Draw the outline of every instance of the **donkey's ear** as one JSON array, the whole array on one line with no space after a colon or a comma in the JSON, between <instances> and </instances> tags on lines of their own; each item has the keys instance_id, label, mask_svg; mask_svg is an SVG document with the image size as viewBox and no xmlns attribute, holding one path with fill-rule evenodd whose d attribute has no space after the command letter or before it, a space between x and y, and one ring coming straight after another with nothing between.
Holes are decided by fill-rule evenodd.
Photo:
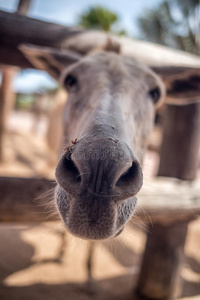
<instances>
[{"instance_id":1,"label":"donkey's ear","mask_svg":"<svg viewBox=\"0 0 200 300\"><path fill-rule=\"evenodd\" d=\"M188 104L200 102L200 69L195 68L181 67L151 67L156 73L160 75L166 87L166 98L165 102L169 104L182 105L186 105Z\"/></svg>"},{"instance_id":2,"label":"donkey's ear","mask_svg":"<svg viewBox=\"0 0 200 300\"><path fill-rule=\"evenodd\" d=\"M73 64L80 60L82 56L76 53L65 50L60 50L52 48L35 46L31 45L23 44L19 46L20 50L29 61L30 61L34 68L47 71L49 74L57 80L59 79L60 75L64 69L72 64Z\"/></svg>"}]
</instances>

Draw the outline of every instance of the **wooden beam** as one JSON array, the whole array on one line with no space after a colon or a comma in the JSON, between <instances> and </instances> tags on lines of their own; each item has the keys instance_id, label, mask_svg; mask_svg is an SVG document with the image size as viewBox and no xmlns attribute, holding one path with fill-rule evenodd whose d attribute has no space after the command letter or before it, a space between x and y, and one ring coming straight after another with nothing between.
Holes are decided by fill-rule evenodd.
<instances>
[{"instance_id":1,"label":"wooden beam","mask_svg":"<svg viewBox=\"0 0 200 300\"><path fill-rule=\"evenodd\" d=\"M99 31L88 31L78 28L72 28L38 20L21 15L0 11L0 64L13 65L23 68L35 68L35 66L23 55L19 49L20 45L25 44L30 44L37 46L48 47L57 51L61 49L64 50L70 50L81 55L85 55L96 48L102 48L107 41L108 37L106 33ZM200 62L199 57L182 51L173 49L143 41L135 40L126 37L122 37L111 35L112 40L120 45L121 49L121 54L132 57L148 65L158 73L163 79L167 87L167 91L169 98L168 102L173 103L175 102L181 105L195 102L199 102L200 80Z\"/></svg>"},{"instance_id":2,"label":"wooden beam","mask_svg":"<svg viewBox=\"0 0 200 300\"><path fill-rule=\"evenodd\" d=\"M16 65L23 68L35 68L27 60L23 55L18 49L18 45L26 43L42 46L46 46L58 48L61 48L62 42L68 38L77 34L84 31L80 29L76 29L60 25L42 21L30 18L22 15L16 14L0 11L0 64Z\"/></svg>"},{"instance_id":3,"label":"wooden beam","mask_svg":"<svg viewBox=\"0 0 200 300\"><path fill-rule=\"evenodd\" d=\"M118 43L120 46L120 53L126 56L133 57L144 64L156 69L159 69L161 72L166 74L166 68L170 69L170 68L174 67L193 68L200 69L200 62L199 57L189 53L179 50L174 49L149 42L133 39L125 36L121 36L113 35L109 34L109 36L104 32L100 31L88 30L90 31L85 31L77 35L72 36L64 42L63 47L75 51L79 53L85 54L96 48L100 49L104 49L104 47L107 43L108 37L111 38L114 43Z\"/></svg>"},{"instance_id":4,"label":"wooden beam","mask_svg":"<svg viewBox=\"0 0 200 300\"><path fill-rule=\"evenodd\" d=\"M74 51L81 54L86 54L96 48L101 48L107 43L108 36L105 32L97 31L87 31L80 28L72 28L60 25L42 21L6 12L0 11L0 63L12 64L25 67L25 66L29 67L26 60L23 60L22 56L17 49L20 44L31 44L40 46L53 47L59 49L66 49ZM200 69L200 61L197 56L181 51L148 42L131 39L127 37L121 37L113 35L110 35L113 41L119 43L122 55L131 56L144 63L155 68L161 68L162 73L162 67L179 67ZM12 52L11 58L6 54L6 50L10 53Z\"/></svg>"},{"instance_id":5,"label":"wooden beam","mask_svg":"<svg viewBox=\"0 0 200 300\"><path fill-rule=\"evenodd\" d=\"M55 182L53 181L42 178L22 178L4 177L0 177L0 222L41 222L48 215L50 199L52 199Z\"/></svg>"},{"instance_id":6,"label":"wooden beam","mask_svg":"<svg viewBox=\"0 0 200 300\"><path fill-rule=\"evenodd\" d=\"M152 181L146 186L144 186L142 190L138 195L139 206L136 212L136 216L148 222L163 224L168 224L172 225L174 222L194 219L196 217L200 214L200 189L199 182L196 181L192 183L174 180L170 180L163 178L159 178ZM51 202L54 193L55 181L42 178L24 178L0 177L0 222L40 222L46 219L43 217L48 217L50 209L56 212L56 208L52 207ZM59 219L59 217L55 215L55 219ZM179 195L183 195L181 199Z\"/></svg>"},{"instance_id":7,"label":"wooden beam","mask_svg":"<svg viewBox=\"0 0 200 300\"><path fill-rule=\"evenodd\" d=\"M138 195L138 206L136 210L136 214L140 216L144 220L148 221L149 216L150 218L149 222L153 221L154 225L156 224L161 224L165 226L188 220L189 221L199 216L200 214L200 183L199 179L192 181L188 180L188 181L179 180L175 178L167 177L156 177L143 186L141 190ZM147 212L145 215L145 211Z\"/></svg>"}]
</instances>

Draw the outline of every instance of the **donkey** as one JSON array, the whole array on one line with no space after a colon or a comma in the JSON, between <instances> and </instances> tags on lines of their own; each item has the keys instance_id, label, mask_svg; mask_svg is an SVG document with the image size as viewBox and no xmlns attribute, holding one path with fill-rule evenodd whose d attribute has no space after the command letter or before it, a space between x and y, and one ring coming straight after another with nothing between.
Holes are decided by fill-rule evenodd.
<instances>
[{"instance_id":1,"label":"donkey","mask_svg":"<svg viewBox=\"0 0 200 300\"><path fill-rule=\"evenodd\" d=\"M56 176L57 186L55 190L55 197L58 210L67 230L72 234L83 239L94 240L101 240L116 237L123 231L124 227L134 213L137 201L136 196L143 184L143 178L141 165L143 157L154 122L155 110L165 97L165 87L159 76L150 68L133 58L121 55L111 51L98 50L83 56L65 51L57 51L50 49L23 46L21 50L37 68L44 69L57 79L68 92L68 99L63 111L63 124L62 153L56 169Z\"/></svg>"},{"instance_id":2,"label":"donkey","mask_svg":"<svg viewBox=\"0 0 200 300\"><path fill-rule=\"evenodd\" d=\"M62 81L68 92L68 102L64 109L64 145L69 145L70 141L74 141L72 147L67 148L57 165L56 172L57 187L55 193L58 210L69 232L84 239L104 239L114 237L121 233L125 225L132 215L136 205L136 195L142 187L143 180L141 165L142 155L146 147L149 135L153 126L155 106L164 96L164 88L162 82L151 70L132 59L126 58L114 53L98 52L90 55L75 64L64 73Z\"/></svg>"}]
</instances>

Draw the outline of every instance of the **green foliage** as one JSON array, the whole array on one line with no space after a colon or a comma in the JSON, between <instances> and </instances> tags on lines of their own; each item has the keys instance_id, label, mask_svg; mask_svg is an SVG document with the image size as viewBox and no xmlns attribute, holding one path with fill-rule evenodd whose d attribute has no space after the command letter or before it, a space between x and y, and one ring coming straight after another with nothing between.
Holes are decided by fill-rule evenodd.
<instances>
[{"instance_id":1,"label":"green foliage","mask_svg":"<svg viewBox=\"0 0 200 300\"><path fill-rule=\"evenodd\" d=\"M117 22L118 18L116 14L100 6L96 6L98 7L93 7L89 9L89 11L83 14L80 19L80 25L81 25L86 28L95 28L102 29L105 31L109 32L110 30L112 25Z\"/></svg>"},{"instance_id":2,"label":"green foliage","mask_svg":"<svg viewBox=\"0 0 200 300\"><path fill-rule=\"evenodd\" d=\"M143 38L150 41L161 44L180 49L196 54L200 54L200 0L165 0L156 8L152 10L149 10L138 19L138 24Z\"/></svg>"},{"instance_id":3,"label":"green foliage","mask_svg":"<svg viewBox=\"0 0 200 300\"><path fill-rule=\"evenodd\" d=\"M119 20L118 16L113 12L105 8L100 6L95 6L97 7L91 7L88 11L84 13L80 16L79 25L80 25L88 29L99 29L107 32L111 32L111 31L116 33L122 35L126 34L125 30L120 29L120 30L116 32L117 31L113 29L113 25L116 25Z\"/></svg>"},{"instance_id":4,"label":"green foliage","mask_svg":"<svg viewBox=\"0 0 200 300\"><path fill-rule=\"evenodd\" d=\"M17 94L16 97L16 108L19 109L30 109L34 102L34 100L35 96L32 94Z\"/></svg>"}]
</instances>

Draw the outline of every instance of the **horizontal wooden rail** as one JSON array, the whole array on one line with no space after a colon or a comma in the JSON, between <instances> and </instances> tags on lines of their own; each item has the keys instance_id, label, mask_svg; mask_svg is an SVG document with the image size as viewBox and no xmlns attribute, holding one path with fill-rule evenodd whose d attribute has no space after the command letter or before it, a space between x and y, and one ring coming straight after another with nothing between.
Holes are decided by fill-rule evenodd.
<instances>
[{"instance_id":1,"label":"horizontal wooden rail","mask_svg":"<svg viewBox=\"0 0 200 300\"><path fill-rule=\"evenodd\" d=\"M5 64L15 65L26 68L31 66L18 49L20 44L31 44L39 46L51 47L59 49L68 49L82 54L86 54L95 48L98 48L104 46L107 40L108 36L105 32L92 30L88 31L78 27L69 27L47 22L16 14L0 11L0 63ZM177 70L180 77L182 73L181 67L186 68L194 68L200 69L200 62L199 57L186 52L159 45L144 41L132 39L127 37L121 37L109 34L109 37L112 37L113 41L119 43L121 47L121 53L125 55L132 56L146 64L154 67L165 77L177 75ZM178 67L178 70L170 69L173 67Z\"/></svg>"},{"instance_id":2,"label":"horizontal wooden rail","mask_svg":"<svg viewBox=\"0 0 200 300\"><path fill-rule=\"evenodd\" d=\"M200 186L199 181L187 182L169 178L158 178L148 182L148 184L144 185L142 190L138 195L138 202L136 215L148 222L167 224L179 221L186 221L194 218L200 214ZM54 205L52 205L53 194L54 194L55 181L42 178L24 178L0 177L0 222L39 222L51 219L57 220L59 218ZM56 212L55 213L52 218L52 212Z\"/></svg>"},{"instance_id":3,"label":"horizontal wooden rail","mask_svg":"<svg viewBox=\"0 0 200 300\"><path fill-rule=\"evenodd\" d=\"M144 185L142 189L138 195L138 205L137 212L141 217L146 219L151 218L152 222L167 225L181 221L186 221L194 218L200 214L200 180L198 179L194 181L185 181L167 177L157 177L156 179L150 180Z\"/></svg>"},{"instance_id":4,"label":"horizontal wooden rail","mask_svg":"<svg viewBox=\"0 0 200 300\"><path fill-rule=\"evenodd\" d=\"M50 180L42 178L24 178L4 177L0 177L0 222L40 222L47 217L49 209L50 203L50 199L52 199L53 193L53 189L55 185L55 181Z\"/></svg>"},{"instance_id":5,"label":"horizontal wooden rail","mask_svg":"<svg viewBox=\"0 0 200 300\"><path fill-rule=\"evenodd\" d=\"M81 29L72 28L31 18L17 14L0 11L0 64L5 64L17 66L24 68L34 68L18 49L19 45L26 43L42 46L60 48L63 41L70 37L75 35L79 33L84 31Z\"/></svg>"},{"instance_id":6,"label":"horizontal wooden rail","mask_svg":"<svg viewBox=\"0 0 200 300\"><path fill-rule=\"evenodd\" d=\"M80 28L69 27L47 22L8 12L0 11L0 64L17 66L23 68L36 68L32 64L22 53L18 48L23 44L31 44L35 46L51 48L59 52L61 49L63 54L63 50L70 50L79 54L85 55L96 48L100 49L107 43L108 36L105 32L84 30ZM167 97L166 101L171 104L182 105L186 105L192 103L196 103L200 101L199 95L200 91L200 62L199 57L183 51L173 49L163 46L144 41L136 40L125 37L121 37L113 35L109 35L113 41L119 44L121 49L120 53L127 56L131 56L154 69L156 73L160 74L167 87Z\"/></svg>"}]
</instances>

